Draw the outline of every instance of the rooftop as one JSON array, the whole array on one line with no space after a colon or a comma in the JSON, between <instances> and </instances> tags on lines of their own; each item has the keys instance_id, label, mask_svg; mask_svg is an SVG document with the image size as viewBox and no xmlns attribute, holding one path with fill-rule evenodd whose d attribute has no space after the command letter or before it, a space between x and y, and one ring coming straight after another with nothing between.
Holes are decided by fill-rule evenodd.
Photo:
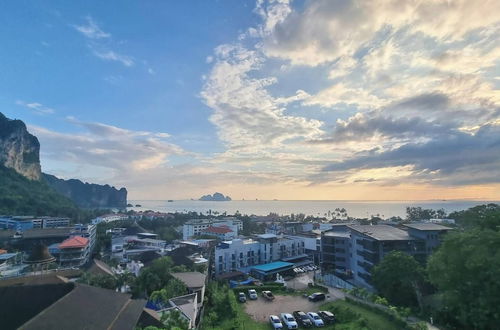
<instances>
[{"instance_id":1,"label":"rooftop","mask_svg":"<svg viewBox=\"0 0 500 330\"><path fill-rule=\"evenodd\" d=\"M116 291L80 284L76 284L74 289L38 314L19 328L22 329L35 329L39 330L48 329L128 329L132 329L137 323L145 305L145 300L131 300L130 295L114 292Z\"/></svg>"},{"instance_id":2,"label":"rooftop","mask_svg":"<svg viewBox=\"0 0 500 330\"><path fill-rule=\"evenodd\" d=\"M197 272L179 272L177 273L172 273L171 275L183 282L188 288L194 288L203 287L205 283L206 276L204 274Z\"/></svg>"},{"instance_id":3,"label":"rooftop","mask_svg":"<svg viewBox=\"0 0 500 330\"><path fill-rule=\"evenodd\" d=\"M88 245L88 239L84 237L79 236L75 236L70 238L69 238L62 242L59 246L60 249L71 248L82 248Z\"/></svg>"},{"instance_id":4,"label":"rooftop","mask_svg":"<svg viewBox=\"0 0 500 330\"><path fill-rule=\"evenodd\" d=\"M334 237L349 238L350 236L350 234L351 233L342 231L343 232L335 231L325 231L323 235L325 236Z\"/></svg>"},{"instance_id":5,"label":"rooftop","mask_svg":"<svg viewBox=\"0 0 500 330\"><path fill-rule=\"evenodd\" d=\"M211 226L203 230L206 232L220 234L224 234L229 233L234 231L230 229L229 228L224 226L217 227Z\"/></svg>"},{"instance_id":6,"label":"rooftop","mask_svg":"<svg viewBox=\"0 0 500 330\"><path fill-rule=\"evenodd\" d=\"M262 234L258 235L259 238L266 239L275 238L278 236L274 234Z\"/></svg>"},{"instance_id":7,"label":"rooftop","mask_svg":"<svg viewBox=\"0 0 500 330\"><path fill-rule=\"evenodd\" d=\"M451 230L452 228L437 224L431 223L414 223L410 224L404 224L404 226L409 228L427 231L425 230L432 231L440 231Z\"/></svg>"},{"instance_id":8,"label":"rooftop","mask_svg":"<svg viewBox=\"0 0 500 330\"><path fill-rule=\"evenodd\" d=\"M370 237L376 240L385 241L412 240L413 240L406 231L387 225L349 225L348 227L355 231Z\"/></svg>"},{"instance_id":9,"label":"rooftop","mask_svg":"<svg viewBox=\"0 0 500 330\"><path fill-rule=\"evenodd\" d=\"M280 261L276 261L278 262L274 262L266 264L259 265L252 267L253 269L265 272L271 271L286 267L290 267L294 265L293 263L286 262Z\"/></svg>"}]
</instances>

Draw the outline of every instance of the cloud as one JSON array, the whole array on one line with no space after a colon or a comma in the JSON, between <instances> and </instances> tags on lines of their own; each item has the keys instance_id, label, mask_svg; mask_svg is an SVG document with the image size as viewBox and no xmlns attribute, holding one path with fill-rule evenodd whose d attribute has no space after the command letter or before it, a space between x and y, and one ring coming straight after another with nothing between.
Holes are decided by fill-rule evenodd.
<instances>
[{"instance_id":1,"label":"cloud","mask_svg":"<svg viewBox=\"0 0 500 330\"><path fill-rule=\"evenodd\" d=\"M459 40L472 31L498 23L499 19L494 13L500 11L500 4L493 0L478 3L470 0L461 0L446 2L427 0L416 2L403 2L395 0L372 1L368 0L360 1L319 0L309 2L300 10L281 10L287 16L281 15L279 21L275 22L274 16L267 16L265 25L269 24L270 31L264 41L264 49L269 56L285 59L297 65L307 65L314 66L333 61L342 56L352 56L362 47L366 45L380 33L388 30L393 32L405 30L409 33L421 33L439 41L450 42Z\"/></svg>"},{"instance_id":2,"label":"cloud","mask_svg":"<svg viewBox=\"0 0 500 330\"><path fill-rule=\"evenodd\" d=\"M340 172L354 170L382 168L389 166L412 166L413 179L442 184L463 184L466 178L466 173L476 176L480 173L483 178L481 182L499 182L500 150L500 126L485 125L474 134L459 132L441 136L437 139L422 143L408 143L394 149L357 156L337 162L325 167L324 171L336 171ZM461 174L461 179L454 182L457 173ZM496 170L491 171L492 167Z\"/></svg>"},{"instance_id":3,"label":"cloud","mask_svg":"<svg viewBox=\"0 0 500 330\"><path fill-rule=\"evenodd\" d=\"M114 61L122 64L127 67L132 67L135 63L133 57L127 55L121 54L114 50L110 49L109 44L112 43L112 38L111 34L103 31L94 20L91 16L86 16L87 25L73 25L73 27L87 39L87 45L94 56L106 61ZM147 71L151 74L155 73L150 69ZM102 42L103 39L107 39L106 43Z\"/></svg>"},{"instance_id":4,"label":"cloud","mask_svg":"<svg viewBox=\"0 0 500 330\"><path fill-rule=\"evenodd\" d=\"M176 155L190 155L180 147L167 141L169 134L143 131L135 131L101 123L79 121L79 120L69 117L67 123L84 130L80 133L70 134L50 130L42 127L30 125L29 130L40 139L42 147L41 151L42 157L55 161L62 161L82 167L100 167L112 172L116 177L126 172L140 172L164 166L168 163L169 157Z\"/></svg>"},{"instance_id":5,"label":"cloud","mask_svg":"<svg viewBox=\"0 0 500 330\"><path fill-rule=\"evenodd\" d=\"M51 108L44 106L44 105L37 102L26 102L21 100L17 100L19 101L16 101L16 104L30 109L34 112L41 115L54 114L55 110Z\"/></svg>"},{"instance_id":6,"label":"cloud","mask_svg":"<svg viewBox=\"0 0 500 330\"><path fill-rule=\"evenodd\" d=\"M134 60L130 56L124 55L119 54L114 51L110 50L98 50L94 48L90 47L92 48L92 53L97 57L104 60L113 61L119 62L125 66L129 67L134 65Z\"/></svg>"},{"instance_id":7,"label":"cloud","mask_svg":"<svg viewBox=\"0 0 500 330\"><path fill-rule=\"evenodd\" d=\"M73 25L74 28L83 35L87 38L92 39L97 39L110 38L111 34L103 31L93 19L91 16L86 16L85 19L88 23L85 25Z\"/></svg>"},{"instance_id":8,"label":"cloud","mask_svg":"<svg viewBox=\"0 0 500 330\"><path fill-rule=\"evenodd\" d=\"M205 83L201 94L206 104L212 109L213 113L210 117L211 122L215 124L218 129L218 136L231 148L255 149L279 146L289 139L300 138L311 138L321 133L320 128L322 122L285 114L285 109L280 106L284 99L275 99L265 88L276 83L276 79L272 77L256 78L251 77L251 73L261 68L263 60L259 52L247 49L240 45L220 45L215 51L216 61Z\"/></svg>"}]
</instances>

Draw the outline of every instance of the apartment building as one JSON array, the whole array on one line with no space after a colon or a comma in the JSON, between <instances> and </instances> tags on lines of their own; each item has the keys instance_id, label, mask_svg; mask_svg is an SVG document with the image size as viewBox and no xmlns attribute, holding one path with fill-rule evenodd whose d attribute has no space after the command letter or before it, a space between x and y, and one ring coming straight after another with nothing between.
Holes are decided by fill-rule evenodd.
<instances>
[{"instance_id":1,"label":"apartment building","mask_svg":"<svg viewBox=\"0 0 500 330\"><path fill-rule=\"evenodd\" d=\"M299 237L279 236L272 234L263 234L251 239L234 239L230 241L221 242L215 249L215 265L216 275L234 271L250 272L253 266L261 265L278 261L288 261L298 257L308 257L305 254L304 239Z\"/></svg>"},{"instance_id":2,"label":"apartment building","mask_svg":"<svg viewBox=\"0 0 500 330\"><path fill-rule=\"evenodd\" d=\"M452 228L430 223L409 224L399 227L387 225L355 225L337 226L333 229L322 233L321 240L321 262L323 270L336 274L356 285L372 288L371 269L377 264L389 253L395 251L400 251L413 256L420 262L424 263L426 259L440 244L445 233Z\"/></svg>"},{"instance_id":3,"label":"apartment building","mask_svg":"<svg viewBox=\"0 0 500 330\"><path fill-rule=\"evenodd\" d=\"M12 229L22 231L30 229L53 228L67 227L70 223L70 218L54 217L44 217L22 216L0 216L0 229Z\"/></svg>"},{"instance_id":4,"label":"apartment building","mask_svg":"<svg viewBox=\"0 0 500 330\"><path fill-rule=\"evenodd\" d=\"M188 240L194 236L203 235L205 230L210 227L217 227L226 226L233 231L234 237L238 236L238 232L243 229L243 225L242 221L233 217L226 217L228 218L216 219L194 219L187 222L183 226L183 240Z\"/></svg>"}]
</instances>

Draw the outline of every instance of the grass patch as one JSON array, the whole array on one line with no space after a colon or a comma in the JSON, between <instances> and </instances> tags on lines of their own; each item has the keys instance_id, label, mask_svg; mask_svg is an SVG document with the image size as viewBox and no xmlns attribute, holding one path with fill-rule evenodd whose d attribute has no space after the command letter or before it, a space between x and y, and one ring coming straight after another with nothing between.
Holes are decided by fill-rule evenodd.
<instances>
[{"instance_id":1,"label":"grass patch","mask_svg":"<svg viewBox=\"0 0 500 330\"><path fill-rule=\"evenodd\" d=\"M405 329L407 326L390 319L383 314L371 310L362 306L358 305L342 300L338 300L333 302L327 303L321 306L321 309L332 311L336 316L338 321L335 326L325 327L325 329L340 329L344 330L365 329L376 330L380 329L387 330L396 330Z\"/></svg>"}]
</instances>

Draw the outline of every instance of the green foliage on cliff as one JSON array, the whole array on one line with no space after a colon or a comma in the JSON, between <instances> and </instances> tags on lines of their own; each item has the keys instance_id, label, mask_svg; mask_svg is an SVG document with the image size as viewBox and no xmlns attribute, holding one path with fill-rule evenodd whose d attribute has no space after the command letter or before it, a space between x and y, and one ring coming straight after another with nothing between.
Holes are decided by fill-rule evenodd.
<instances>
[{"instance_id":1,"label":"green foliage on cliff","mask_svg":"<svg viewBox=\"0 0 500 330\"><path fill-rule=\"evenodd\" d=\"M91 211L80 210L71 200L57 193L49 187L43 182L28 179L18 173L14 170L0 164L0 214L8 215L61 216L71 217L74 221L84 221L91 218L93 215Z\"/></svg>"}]
</instances>

